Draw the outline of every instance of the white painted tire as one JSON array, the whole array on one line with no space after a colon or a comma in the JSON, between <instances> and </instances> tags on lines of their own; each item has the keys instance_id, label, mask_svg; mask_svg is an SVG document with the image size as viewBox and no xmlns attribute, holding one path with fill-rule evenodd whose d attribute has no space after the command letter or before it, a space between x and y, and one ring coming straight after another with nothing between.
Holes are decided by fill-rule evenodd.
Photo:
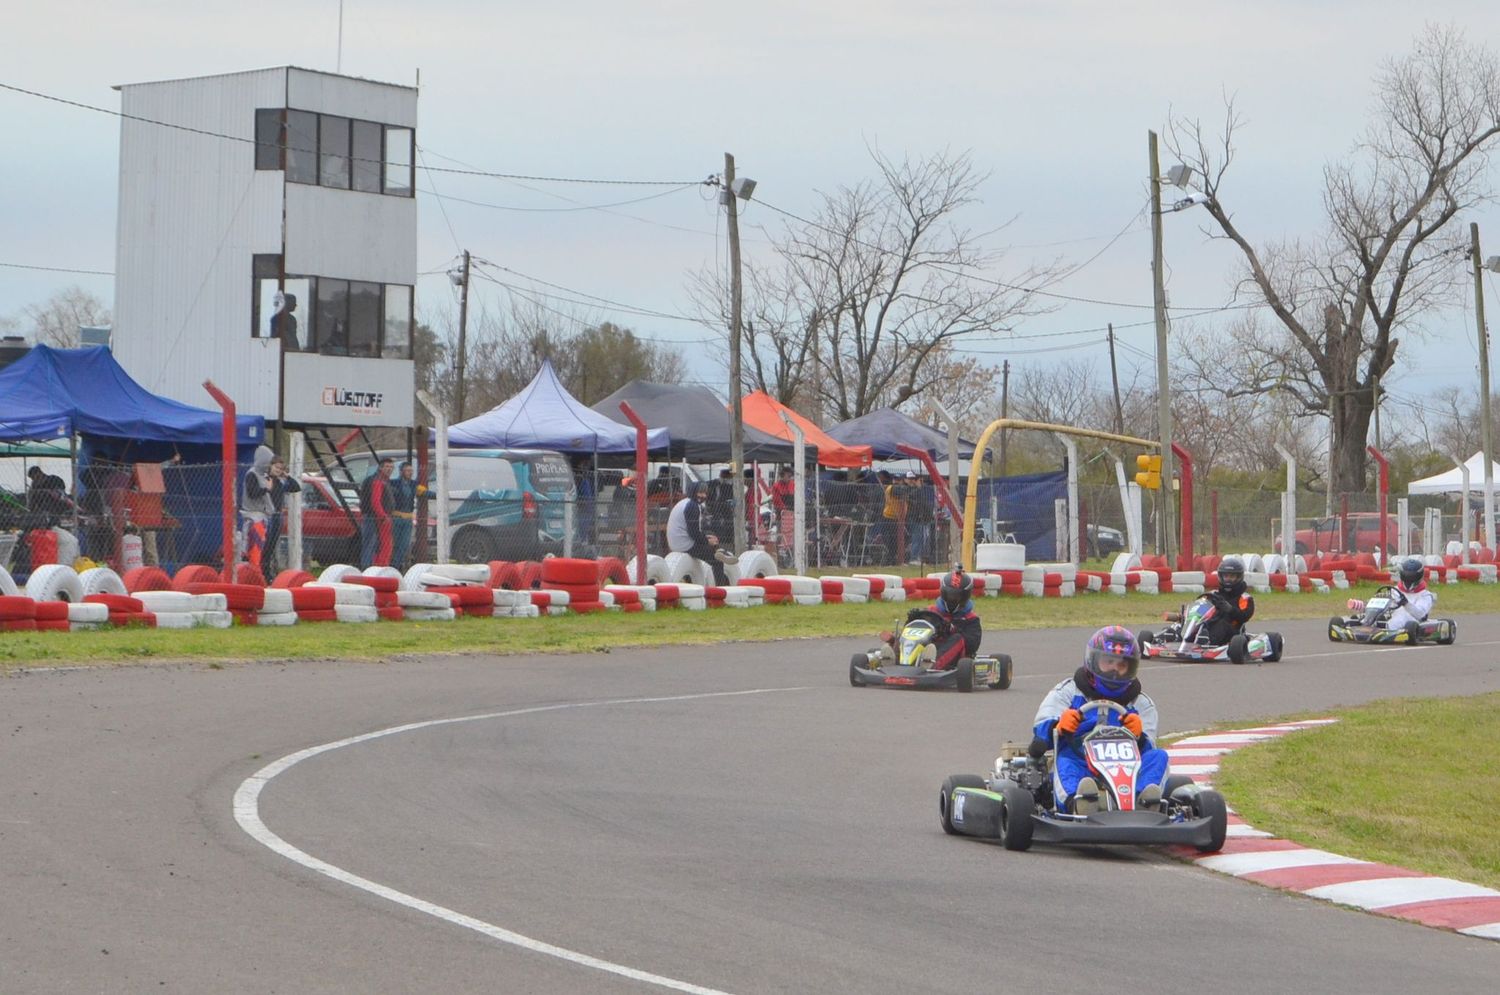
<instances>
[{"instance_id":1,"label":"white painted tire","mask_svg":"<svg viewBox=\"0 0 1500 995\"><path fill-rule=\"evenodd\" d=\"M1308 564L1304 555L1300 554L1294 554L1293 559L1293 571L1299 574L1303 574L1308 572Z\"/></svg>"},{"instance_id":2,"label":"white painted tire","mask_svg":"<svg viewBox=\"0 0 1500 995\"><path fill-rule=\"evenodd\" d=\"M198 621L192 612L156 612L156 629L188 629L196 627Z\"/></svg>"},{"instance_id":3,"label":"white painted tire","mask_svg":"<svg viewBox=\"0 0 1500 995\"><path fill-rule=\"evenodd\" d=\"M26 585L24 595L36 601L53 601L82 602L84 594L78 574L69 566L58 564L49 564L40 567L32 573Z\"/></svg>"},{"instance_id":4,"label":"white painted tire","mask_svg":"<svg viewBox=\"0 0 1500 995\"><path fill-rule=\"evenodd\" d=\"M228 612L227 595L220 593L191 595L192 602L189 609L195 612L204 613Z\"/></svg>"},{"instance_id":5,"label":"white painted tire","mask_svg":"<svg viewBox=\"0 0 1500 995\"><path fill-rule=\"evenodd\" d=\"M662 582L666 579L664 558L654 554L647 554L645 566L645 583L649 585ZM636 570L636 557L631 557L626 566L627 583L635 584L637 579Z\"/></svg>"},{"instance_id":6,"label":"white painted tire","mask_svg":"<svg viewBox=\"0 0 1500 995\"><path fill-rule=\"evenodd\" d=\"M415 563L404 573L400 589L411 591L425 591L424 579L428 571L432 569L433 564L427 563Z\"/></svg>"},{"instance_id":7,"label":"white painted tire","mask_svg":"<svg viewBox=\"0 0 1500 995\"><path fill-rule=\"evenodd\" d=\"M360 575L360 570L356 567L346 564L334 564L324 569L318 577L318 582L326 584L343 582L347 576Z\"/></svg>"},{"instance_id":8,"label":"white painted tire","mask_svg":"<svg viewBox=\"0 0 1500 995\"><path fill-rule=\"evenodd\" d=\"M68 619L70 623L103 623L108 621L108 606L94 603L71 603L68 607Z\"/></svg>"},{"instance_id":9,"label":"white painted tire","mask_svg":"<svg viewBox=\"0 0 1500 995\"><path fill-rule=\"evenodd\" d=\"M404 618L409 621L453 621L457 618L455 610L451 606L444 608L403 608Z\"/></svg>"},{"instance_id":10,"label":"white painted tire","mask_svg":"<svg viewBox=\"0 0 1500 995\"><path fill-rule=\"evenodd\" d=\"M444 610L453 608L452 602L445 594L438 592L401 590L397 594L397 604L404 609ZM525 592L506 592L496 591L496 605L500 604L499 597L502 593L512 594Z\"/></svg>"},{"instance_id":11,"label":"white painted tire","mask_svg":"<svg viewBox=\"0 0 1500 995\"><path fill-rule=\"evenodd\" d=\"M851 595L866 598L870 595L871 584L868 578L848 577L827 577L822 579L841 581L843 588L842 593L846 598Z\"/></svg>"},{"instance_id":12,"label":"white painted tire","mask_svg":"<svg viewBox=\"0 0 1500 995\"><path fill-rule=\"evenodd\" d=\"M1273 553L1266 555L1263 559L1264 572L1268 574L1284 574L1287 572L1286 567L1286 559L1282 554Z\"/></svg>"},{"instance_id":13,"label":"white painted tire","mask_svg":"<svg viewBox=\"0 0 1500 995\"><path fill-rule=\"evenodd\" d=\"M294 611L292 593L290 589L267 588L264 593L264 602L260 611L264 614L268 613L273 614L285 613Z\"/></svg>"},{"instance_id":14,"label":"white painted tire","mask_svg":"<svg viewBox=\"0 0 1500 995\"><path fill-rule=\"evenodd\" d=\"M822 597L821 593L815 595L794 593L792 596L794 603L801 605L816 605L822 603Z\"/></svg>"},{"instance_id":15,"label":"white painted tire","mask_svg":"<svg viewBox=\"0 0 1500 995\"><path fill-rule=\"evenodd\" d=\"M297 613L257 613L256 625L262 627L284 627L297 624L298 620Z\"/></svg>"},{"instance_id":16,"label":"white painted tire","mask_svg":"<svg viewBox=\"0 0 1500 995\"><path fill-rule=\"evenodd\" d=\"M891 603L904 602L908 599L905 590L900 587L892 588L888 587L879 595L879 600Z\"/></svg>"},{"instance_id":17,"label":"white painted tire","mask_svg":"<svg viewBox=\"0 0 1500 995\"><path fill-rule=\"evenodd\" d=\"M1126 552L1122 552L1117 554L1109 570L1110 574L1121 574L1140 569L1141 561L1138 555Z\"/></svg>"},{"instance_id":18,"label":"white painted tire","mask_svg":"<svg viewBox=\"0 0 1500 995\"><path fill-rule=\"evenodd\" d=\"M1249 573L1270 573L1271 571L1266 567L1265 560L1260 554L1251 553L1244 555L1243 560L1246 572Z\"/></svg>"},{"instance_id":19,"label":"white painted tire","mask_svg":"<svg viewBox=\"0 0 1500 995\"><path fill-rule=\"evenodd\" d=\"M975 568L982 571L999 570L1019 570L1025 565L1025 548L1024 544L1008 543L981 543L976 546L975 559Z\"/></svg>"},{"instance_id":20,"label":"white painted tire","mask_svg":"<svg viewBox=\"0 0 1500 995\"><path fill-rule=\"evenodd\" d=\"M233 627L234 619L233 614L226 610L196 610L192 613L197 624L202 627L221 629L227 629Z\"/></svg>"},{"instance_id":21,"label":"white painted tire","mask_svg":"<svg viewBox=\"0 0 1500 995\"><path fill-rule=\"evenodd\" d=\"M781 575L780 579L789 582L790 592L795 596L816 596L821 602L822 594L822 588L821 581L816 578L797 575Z\"/></svg>"},{"instance_id":22,"label":"white painted tire","mask_svg":"<svg viewBox=\"0 0 1500 995\"><path fill-rule=\"evenodd\" d=\"M127 591L120 576L112 569L108 567L95 567L86 570L79 574L80 583L85 596L97 594L107 594L128 595Z\"/></svg>"},{"instance_id":23,"label":"white painted tire","mask_svg":"<svg viewBox=\"0 0 1500 995\"><path fill-rule=\"evenodd\" d=\"M707 600L703 597L688 597L686 598L680 598L678 602L678 607L692 611L703 611L707 609Z\"/></svg>"},{"instance_id":24,"label":"white painted tire","mask_svg":"<svg viewBox=\"0 0 1500 995\"><path fill-rule=\"evenodd\" d=\"M462 584L472 584L487 585L489 580L490 572L487 564L439 564L428 567L426 573L430 577L444 578Z\"/></svg>"},{"instance_id":25,"label":"white painted tire","mask_svg":"<svg viewBox=\"0 0 1500 995\"><path fill-rule=\"evenodd\" d=\"M18 596L18 589L10 573L4 567L0 567L0 595L9 596Z\"/></svg>"},{"instance_id":26,"label":"white painted tire","mask_svg":"<svg viewBox=\"0 0 1500 995\"><path fill-rule=\"evenodd\" d=\"M343 583L326 583L320 582L316 584L304 585L308 587L329 588L335 592L335 609L341 606L360 607L368 607L374 610L376 593L373 588L363 585Z\"/></svg>"},{"instance_id":27,"label":"white painted tire","mask_svg":"<svg viewBox=\"0 0 1500 995\"><path fill-rule=\"evenodd\" d=\"M601 589L598 595L599 603L605 606L605 608L612 608L617 606L615 596L610 592Z\"/></svg>"},{"instance_id":28,"label":"white painted tire","mask_svg":"<svg viewBox=\"0 0 1500 995\"><path fill-rule=\"evenodd\" d=\"M852 594L845 593L842 597L842 603L849 604L863 604L869 601L868 595Z\"/></svg>"},{"instance_id":29,"label":"white painted tire","mask_svg":"<svg viewBox=\"0 0 1500 995\"><path fill-rule=\"evenodd\" d=\"M335 610L337 621L351 623L370 623L379 621L378 610L372 605L348 604L335 603Z\"/></svg>"},{"instance_id":30,"label":"white painted tire","mask_svg":"<svg viewBox=\"0 0 1500 995\"><path fill-rule=\"evenodd\" d=\"M390 566L385 566L373 565L362 570L362 575L370 577L387 577L394 578L400 581L404 579L403 573L399 570Z\"/></svg>"},{"instance_id":31,"label":"white painted tire","mask_svg":"<svg viewBox=\"0 0 1500 995\"><path fill-rule=\"evenodd\" d=\"M190 613L197 608L196 600L199 596L177 591L143 591L131 596L141 601L145 611L161 614L166 613Z\"/></svg>"},{"instance_id":32,"label":"white painted tire","mask_svg":"<svg viewBox=\"0 0 1500 995\"><path fill-rule=\"evenodd\" d=\"M775 577L779 575L779 569L774 558L763 550L747 550L739 556L736 564L738 572L737 579L749 579Z\"/></svg>"},{"instance_id":33,"label":"white painted tire","mask_svg":"<svg viewBox=\"0 0 1500 995\"><path fill-rule=\"evenodd\" d=\"M665 558L663 570L665 575L664 582L671 583L704 585L710 583L712 578L711 570L706 564L686 553L672 552Z\"/></svg>"}]
</instances>

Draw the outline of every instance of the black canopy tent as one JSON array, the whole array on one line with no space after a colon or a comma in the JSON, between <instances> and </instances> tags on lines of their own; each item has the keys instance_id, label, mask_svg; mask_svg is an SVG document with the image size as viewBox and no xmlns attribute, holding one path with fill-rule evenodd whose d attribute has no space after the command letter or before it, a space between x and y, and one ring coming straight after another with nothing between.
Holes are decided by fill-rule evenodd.
<instances>
[{"instance_id":1,"label":"black canopy tent","mask_svg":"<svg viewBox=\"0 0 1500 995\"><path fill-rule=\"evenodd\" d=\"M670 436L670 459L696 464L725 463L731 459L731 416L727 405L705 387L663 384L634 380L592 406L594 410L623 423L627 421L619 406L626 401L649 425L666 427ZM791 463L795 457L793 444L746 425L744 432L744 459L746 463ZM816 460L816 447L809 445L806 449L809 460Z\"/></svg>"}]
</instances>

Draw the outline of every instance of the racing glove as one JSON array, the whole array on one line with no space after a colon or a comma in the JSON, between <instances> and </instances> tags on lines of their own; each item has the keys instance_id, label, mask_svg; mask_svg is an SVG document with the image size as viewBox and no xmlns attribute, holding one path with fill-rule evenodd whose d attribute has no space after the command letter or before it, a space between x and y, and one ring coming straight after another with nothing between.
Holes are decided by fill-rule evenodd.
<instances>
[{"instance_id":1,"label":"racing glove","mask_svg":"<svg viewBox=\"0 0 1500 995\"><path fill-rule=\"evenodd\" d=\"M1074 734L1079 728L1083 717L1081 711L1072 707L1063 712L1057 721L1056 728L1060 734Z\"/></svg>"},{"instance_id":2,"label":"racing glove","mask_svg":"<svg viewBox=\"0 0 1500 995\"><path fill-rule=\"evenodd\" d=\"M1143 732L1143 725L1141 717L1138 713L1131 712L1124 715L1121 720L1121 725L1129 731L1134 736L1138 738L1142 736Z\"/></svg>"}]
</instances>

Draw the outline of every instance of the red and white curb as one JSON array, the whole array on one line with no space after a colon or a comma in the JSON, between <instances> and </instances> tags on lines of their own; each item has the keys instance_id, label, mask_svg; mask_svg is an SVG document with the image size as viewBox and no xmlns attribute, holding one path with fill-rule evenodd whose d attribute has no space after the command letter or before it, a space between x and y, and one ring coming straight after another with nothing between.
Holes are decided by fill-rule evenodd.
<instances>
[{"instance_id":1,"label":"red and white curb","mask_svg":"<svg viewBox=\"0 0 1500 995\"><path fill-rule=\"evenodd\" d=\"M1305 846L1253 828L1231 810L1225 845L1219 853L1203 856L1191 850L1180 850L1198 866L1278 889L1473 936L1500 940L1500 891L1452 879L1375 862L1360 860ZM1191 775L1199 784L1210 785L1222 756L1233 750L1307 728L1330 724L1337 719L1312 720L1188 737L1165 746L1171 760L1171 772Z\"/></svg>"}]
</instances>

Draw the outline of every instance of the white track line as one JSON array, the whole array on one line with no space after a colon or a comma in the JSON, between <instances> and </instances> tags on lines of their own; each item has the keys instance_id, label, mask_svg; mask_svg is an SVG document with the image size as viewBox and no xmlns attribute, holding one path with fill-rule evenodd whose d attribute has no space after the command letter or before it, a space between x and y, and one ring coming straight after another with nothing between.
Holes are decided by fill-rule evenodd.
<instances>
[{"instance_id":1,"label":"white track line","mask_svg":"<svg viewBox=\"0 0 1500 995\"><path fill-rule=\"evenodd\" d=\"M809 687L784 687L645 698L635 698L558 704L406 724L304 749L270 763L242 782L233 796L233 815L246 833L277 854L329 878L498 941L578 965L668 989L700 995L728 995L722 991L664 977L547 943L404 893L353 874L302 851L271 831L261 819L258 806L261 792L272 779L304 760L324 753L394 735L433 727L548 712L627 704L658 703L760 694L813 690Z\"/></svg>"}]
</instances>

